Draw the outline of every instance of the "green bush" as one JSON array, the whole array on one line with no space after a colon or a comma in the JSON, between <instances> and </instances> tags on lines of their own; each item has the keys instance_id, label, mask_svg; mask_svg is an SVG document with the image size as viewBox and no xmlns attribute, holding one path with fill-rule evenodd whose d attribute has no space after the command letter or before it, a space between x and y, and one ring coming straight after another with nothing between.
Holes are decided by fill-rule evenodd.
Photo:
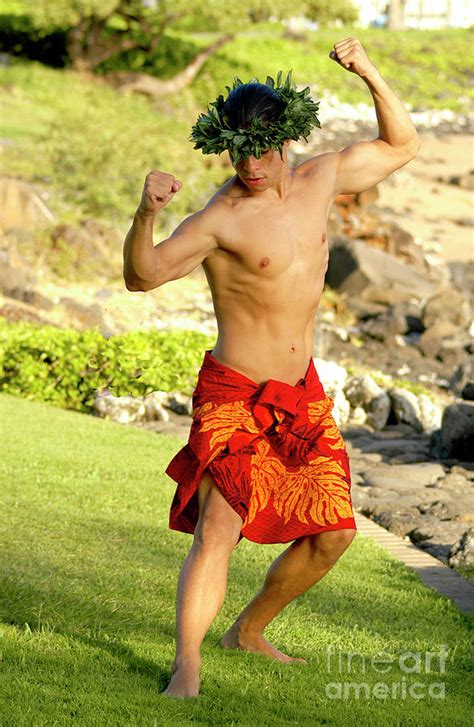
<instances>
[{"instance_id":1,"label":"green bush","mask_svg":"<svg viewBox=\"0 0 474 727\"><path fill-rule=\"evenodd\" d=\"M106 338L95 328L79 331L23 322L13 324L0 317L0 391L30 399L47 402L59 407L84 412L90 412L96 394L108 391L116 396L143 396L153 391L180 391L190 395L196 384L198 371L206 348L212 347L211 339L197 331L135 331Z\"/></svg>"}]
</instances>

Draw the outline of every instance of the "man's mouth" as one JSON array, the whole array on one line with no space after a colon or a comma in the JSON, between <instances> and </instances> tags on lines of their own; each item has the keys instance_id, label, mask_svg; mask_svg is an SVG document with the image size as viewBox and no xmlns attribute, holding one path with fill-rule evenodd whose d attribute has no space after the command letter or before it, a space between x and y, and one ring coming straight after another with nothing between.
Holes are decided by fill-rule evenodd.
<instances>
[{"instance_id":1,"label":"man's mouth","mask_svg":"<svg viewBox=\"0 0 474 727\"><path fill-rule=\"evenodd\" d=\"M263 182L264 178L265 177L255 178L251 178L247 177L249 178L245 178L245 181L251 184L258 184Z\"/></svg>"}]
</instances>

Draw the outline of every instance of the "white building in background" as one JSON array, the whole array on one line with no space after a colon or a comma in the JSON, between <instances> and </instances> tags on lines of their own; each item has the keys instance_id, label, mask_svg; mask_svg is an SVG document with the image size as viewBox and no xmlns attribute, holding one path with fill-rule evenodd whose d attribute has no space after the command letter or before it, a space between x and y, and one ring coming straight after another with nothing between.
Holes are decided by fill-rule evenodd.
<instances>
[{"instance_id":1,"label":"white building in background","mask_svg":"<svg viewBox=\"0 0 474 727\"><path fill-rule=\"evenodd\" d=\"M406 0L404 17L406 28L431 29L450 27L468 27L474 24L474 0ZM386 15L389 0L352 0L353 4L359 9L359 24L365 27L381 19L381 16Z\"/></svg>"}]
</instances>

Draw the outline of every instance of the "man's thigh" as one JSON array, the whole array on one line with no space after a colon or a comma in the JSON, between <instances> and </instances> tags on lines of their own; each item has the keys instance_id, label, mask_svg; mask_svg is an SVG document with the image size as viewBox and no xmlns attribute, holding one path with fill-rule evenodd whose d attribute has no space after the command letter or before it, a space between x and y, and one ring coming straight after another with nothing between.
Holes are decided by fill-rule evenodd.
<instances>
[{"instance_id":1,"label":"man's thigh","mask_svg":"<svg viewBox=\"0 0 474 727\"><path fill-rule=\"evenodd\" d=\"M211 475L206 470L198 488L199 510L199 516L195 531L198 540L212 540L217 544L222 543L232 548L238 543L243 520L225 499Z\"/></svg>"}]
</instances>

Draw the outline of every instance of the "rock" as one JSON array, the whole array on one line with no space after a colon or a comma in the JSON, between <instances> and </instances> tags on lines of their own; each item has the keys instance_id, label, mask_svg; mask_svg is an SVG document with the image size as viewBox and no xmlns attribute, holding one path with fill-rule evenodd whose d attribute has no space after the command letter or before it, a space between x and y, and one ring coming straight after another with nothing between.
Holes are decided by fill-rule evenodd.
<instances>
[{"instance_id":1,"label":"rock","mask_svg":"<svg viewBox=\"0 0 474 727\"><path fill-rule=\"evenodd\" d=\"M144 397L145 413L145 419L148 421L163 421L167 422L170 420L170 416L165 407L167 404L169 399L169 395L167 392L159 391L154 391Z\"/></svg>"},{"instance_id":2,"label":"rock","mask_svg":"<svg viewBox=\"0 0 474 727\"><path fill-rule=\"evenodd\" d=\"M166 406L171 409L178 414L191 416L193 409L192 401L192 397L184 395L179 392L173 392L168 395L168 401Z\"/></svg>"},{"instance_id":3,"label":"rock","mask_svg":"<svg viewBox=\"0 0 474 727\"><path fill-rule=\"evenodd\" d=\"M456 366L454 373L448 378L449 387L455 394L459 394L464 398L462 395L462 390L466 384L470 382L474 376L474 371L473 358L471 355L470 357L460 362L458 366Z\"/></svg>"},{"instance_id":4,"label":"rock","mask_svg":"<svg viewBox=\"0 0 474 727\"><path fill-rule=\"evenodd\" d=\"M459 291L451 287L438 292L433 296L427 300L422 311L422 320L426 329L428 329L439 321L450 322L455 326L464 328L468 326L472 317L468 299Z\"/></svg>"},{"instance_id":5,"label":"rock","mask_svg":"<svg viewBox=\"0 0 474 727\"><path fill-rule=\"evenodd\" d=\"M384 314L387 308L386 305L365 300L359 296L351 295L345 302L348 308L354 312L361 321L367 320L380 314Z\"/></svg>"},{"instance_id":6,"label":"rock","mask_svg":"<svg viewBox=\"0 0 474 727\"><path fill-rule=\"evenodd\" d=\"M31 276L22 269L16 269L0 261L0 292L9 297L25 302L24 299L25 290L31 286Z\"/></svg>"},{"instance_id":7,"label":"rock","mask_svg":"<svg viewBox=\"0 0 474 727\"><path fill-rule=\"evenodd\" d=\"M32 306L21 302L6 298L4 303L0 305L0 315L7 320L13 322L25 321L30 322L39 323L43 325L49 325L54 326L55 324L37 313Z\"/></svg>"},{"instance_id":8,"label":"rock","mask_svg":"<svg viewBox=\"0 0 474 727\"><path fill-rule=\"evenodd\" d=\"M353 408L359 406L365 407L370 404L371 401L382 394L383 390L373 379L370 375L366 374L365 375L351 376L344 385L344 393Z\"/></svg>"},{"instance_id":9,"label":"rock","mask_svg":"<svg viewBox=\"0 0 474 727\"><path fill-rule=\"evenodd\" d=\"M443 442L441 434L441 427L431 433L430 443L429 450L429 456L433 459L439 460L439 458L443 460L449 458L449 453Z\"/></svg>"},{"instance_id":10,"label":"rock","mask_svg":"<svg viewBox=\"0 0 474 727\"><path fill-rule=\"evenodd\" d=\"M405 389L396 388L389 390L388 394L392 403L392 407L398 422L404 422L412 426L415 431L420 432L424 431L420 419L420 412L417 395Z\"/></svg>"},{"instance_id":11,"label":"rock","mask_svg":"<svg viewBox=\"0 0 474 727\"><path fill-rule=\"evenodd\" d=\"M12 228L21 228L34 231L38 229L47 227L55 221L55 216L47 204L42 193L31 184L17 178L2 176L0 180L0 225L6 232Z\"/></svg>"},{"instance_id":12,"label":"rock","mask_svg":"<svg viewBox=\"0 0 474 727\"><path fill-rule=\"evenodd\" d=\"M454 465L446 475L437 481L437 486L446 490L452 490L458 493L463 493L467 491L467 489L472 487L472 483L465 475L465 470Z\"/></svg>"},{"instance_id":13,"label":"rock","mask_svg":"<svg viewBox=\"0 0 474 727\"><path fill-rule=\"evenodd\" d=\"M423 514L428 511L435 503L451 503L455 502L455 495L447 489L442 489L440 486L441 479L436 482L434 486L430 487L426 487L420 490L420 502L418 506L419 511Z\"/></svg>"},{"instance_id":14,"label":"rock","mask_svg":"<svg viewBox=\"0 0 474 727\"><path fill-rule=\"evenodd\" d=\"M395 303L403 301L409 301L415 298L432 297L435 292L435 288L427 275L399 261L395 256L367 245L361 241L339 238L332 245L328 268L326 272L326 282L331 287L346 293L350 296L359 294L364 300L389 303Z\"/></svg>"},{"instance_id":15,"label":"rock","mask_svg":"<svg viewBox=\"0 0 474 727\"><path fill-rule=\"evenodd\" d=\"M0 235L0 292L12 298L19 300L23 300L24 289L31 289L36 283L37 278L31 267L18 251L14 244L10 244L6 236Z\"/></svg>"},{"instance_id":16,"label":"rock","mask_svg":"<svg viewBox=\"0 0 474 727\"><path fill-rule=\"evenodd\" d=\"M67 313L73 317L77 323L79 323L82 329L85 329L97 326L103 326L104 324L103 316L101 307L97 304L93 304L89 306L81 303L72 298L63 296L61 297L59 302L63 305Z\"/></svg>"},{"instance_id":17,"label":"rock","mask_svg":"<svg viewBox=\"0 0 474 727\"><path fill-rule=\"evenodd\" d=\"M61 247L66 246L71 256L72 265L76 271L84 272L85 269L90 277L90 272L102 274L119 271L122 264L120 250L123 241L117 230L98 221L91 219L81 220L80 225L75 225L62 223L55 226L51 232L51 247L53 252Z\"/></svg>"},{"instance_id":18,"label":"rock","mask_svg":"<svg viewBox=\"0 0 474 727\"><path fill-rule=\"evenodd\" d=\"M410 512L412 515L416 515L415 511L410 509L418 506L420 500L418 496L414 495L403 495L396 493L394 495L386 494L380 496L374 497L372 490L369 497L366 500L364 507L364 514L371 517L375 514L379 514L388 508L397 514Z\"/></svg>"},{"instance_id":19,"label":"rock","mask_svg":"<svg viewBox=\"0 0 474 727\"><path fill-rule=\"evenodd\" d=\"M376 478L378 482L384 480L389 480L402 483L400 486L404 488L411 486L427 487L434 484L441 478L445 476L445 471L441 464L435 463L418 463L420 464L390 465L381 464L368 469L364 478L366 483L371 484ZM377 486L386 486L378 484Z\"/></svg>"},{"instance_id":20,"label":"rock","mask_svg":"<svg viewBox=\"0 0 474 727\"><path fill-rule=\"evenodd\" d=\"M469 465L465 467L461 464L454 464L451 469L449 475L446 476L446 479L451 476L455 476L463 479L467 485L470 481L474 483L474 467Z\"/></svg>"},{"instance_id":21,"label":"rock","mask_svg":"<svg viewBox=\"0 0 474 727\"><path fill-rule=\"evenodd\" d=\"M366 507L367 503L370 499L369 494L362 489L364 488L357 488L352 486L351 490L351 494L352 502L354 509L365 514L366 514Z\"/></svg>"},{"instance_id":22,"label":"rock","mask_svg":"<svg viewBox=\"0 0 474 727\"><path fill-rule=\"evenodd\" d=\"M386 507L372 516L373 520L383 527L396 535L403 537L420 526L421 526L422 516L414 510L409 512L401 513L395 513Z\"/></svg>"},{"instance_id":23,"label":"rock","mask_svg":"<svg viewBox=\"0 0 474 727\"><path fill-rule=\"evenodd\" d=\"M382 341L393 338L397 335L406 335L410 333L421 333L426 329L421 318L421 311L420 307L416 302L410 301L402 301L397 303L393 303L375 318L364 323L360 328L365 332L378 340Z\"/></svg>"},{"instance_id":24,"label":"rock","mask_svg":"<svg viewBox=\"0 0 474 727\"><path fill-rule=\"evenodd\" d=\"M454 348L462 348L468 341L468 334L461 328L452 322L441 319L434 323L422 333L417 342L417 346L426 357L434 358L440 355L446 345L446 342L452 341Z\"/></svg>"},{"instance_id":25,"label":"rock","mask_svg":"<svg viewBox=\"0 0 474 727\"><path fill-rule=\"evenodd\" d=\"M428 453L412 452L407 452L399 453L393 456L391 456L389 460L390 464L413 464L425 462L430 462L430 457Z\"/></svg>"},{"instance_id":26,"label":"rock","mask_svg":"<svg viewBox=\"0 0 474 727\"><path fill-rule=\"evenodd\" d=\"M469 517L465 518L471 514L466 512L466 505L451 500L436 501L426 506L425 504L420 511L423 514L428 514L433 516L442 521L446 521L455 520L465 522L469 522Z\"/></svg>"},{"instance_id":27,"label":"rock","mask_svg":"<svg viewBox=\"0 0 474 727\"><path fill-rule=\"evenodd\" d=\"M428 541L450 547L460 536L464 532L466 528L465 524L451 521L442 522L432 515L424 515L421 523L409 533L410 538L415 544L419 544Z\"/></svg>"},{"instance_id":28,"label":"rock","mask_svg":"<svg viewBox=\"0 0 474 727\"><path fill-rule=\"evenodd\" d=\"M452 546L449 552L448 561L450 566L464 566L471 565L474 561L474 527L471 527L466 530Z\"/></svg>"},{"instance_id":29,"label":"rock","mask_svg":"<svg viewBox=\"0 0 474 727\"><path fill-rule=\"evenodd\" d=\"M442 443L448 453L448 457L454 457L470 462L474 461L474 403L469 401L465 401L458 403L454 403L447 406L443 412L441 428L441 437Z\"/></svg>"},{"instance_id":30,"label":"rock","mask_svg":"<svg viewBox=\"0 0 474 727\"><path fill-rule=\"evenodd\" d=\"M313 360L319 379L325 391L329 396L333 396L335 393L343 388L348 376L346 369L342 366L333 361L315 357L314 356Z\"/></svg>"},{"instance_id":31,"label":"rock","mask_svg":"<svg viewBox=\"0 0 474 727\"><path fill-rule=\"evenodd\" d=\"M333 404L332 415L338 427L342 427L348 424L350 417L350 405L344 395L343 390L337 390L333 396L334 406Z\"/></svg>"},{"instance_id":32,"label":"rock","mask_svg":"<svg viewBox=\"0 0 474 727\"><path fill-rule=\"evenodd\" d=\"M390 398L386 392L382 390L382 393L371 401L368 407L367 418L367 422L376 430L381 430L385 427L390 415L391 406L391 402Z\"/></svg>"},{"instance_id":33,"label":"rock","mask_svg":"<svg viewBox=\"0 0 474 727\"><path fill-rule=\"evenodd\" d=\"M432 401L430 397L423 393L418 394L419 418L424 432L430 433L435 430L440 428L442 419L442 408Z\"/></svg>"},{"instance_id":34,"label":"rock","mask_svg":"<svg viewBox=\"0 0 474 727\"><path fill-rule=\"evenodd\" d=\"M370 426L375 429L382 429L385 425L388 419L390 410L390 400L388 396L380 386L374 381L370 375L352 376L344 386L344 393L353 408L350 420L352 424L363 424L366 420Z\"/></svg>"},{"instance_id":35,"label":"rock","mask_svg":"<svg viewBox=\"0 0 474 727\"><path fill-rule=\"evenodd\" d=\"M397 421L406 423L413 427L416 432L432 432L440 427L442 415L441 409L424 394L417 395L410 391L399 387L390 388L388 392Z\"/></svg>"},{"instance_id":36,"label":"rock","mask_svg":"<svg viewBox=\"0 0 474 727\"><path fill-rule=\"evenodd\" d=\"M466 383L463 388L461 393L461 397L465 400L472 401L474 401L474 382L470 382Z\"/></svg>"},{"instance_id":37,"label":"rock","mask_svg":"<svg viewBox=\"0 0 474 727\"><path fill-rule=\"evenodd\" d=\"M361 406L357 406L351 411L349 420L351 424L362 424L366 422L367 418L367 413Z\"/></svg>"},{"instance_id":38,"label":"rock","mask_svg":"<svg viewBox=\"0 0 474 727\"><path fill-rule=\"evenodd\" d=\"M98 394L95 398L93 404L93 410L103 417L123 424L127 424L144 419L146 415L146 410L144 401L140 398L128 396L116 397L109 393L105 394Z\"/></svg>"},{"instance_id":39,"label":"rock","mask_svg":"<svg viewBox=\"0 0 474 727\"><path fill-rule=\"evenodd\" d=\"M356 473L358 474L366 472L368 466L368 462L375 460L367 460L365 456L361 459L354 455L350 453L350 465L351 473ZM375 461L378 462L382 460L381 455L375 455L379 459ZM362 477L362 480L359 484L364 487L364 481Z\"/></svg>"}]
</instances>

